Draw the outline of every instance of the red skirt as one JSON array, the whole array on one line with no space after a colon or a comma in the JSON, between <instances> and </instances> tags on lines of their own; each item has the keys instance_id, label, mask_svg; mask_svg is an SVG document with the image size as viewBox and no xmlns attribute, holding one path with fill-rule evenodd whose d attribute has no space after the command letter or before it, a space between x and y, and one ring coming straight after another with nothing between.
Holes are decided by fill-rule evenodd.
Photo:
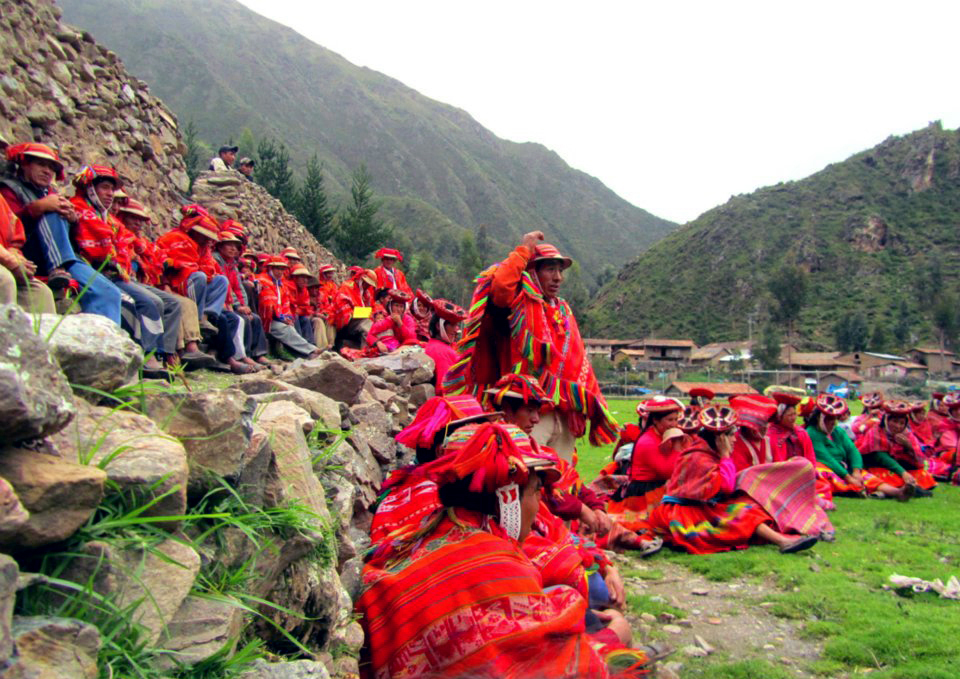
<instances>
[{"instance_id":1,"label":"red skirt","mask_svg":"<svg viewBox=\"0 0 960 679\"><path fill-rule=\"evenodd\" d=\"M818 483L822 483L829 484L834 494L859 494L858 490L844 479L840 477L825 465L818 461L816 468ZM862 471L862 481L867 492L875 492L883 482L879 478L867 471Z\"/></svg>"},{"instance_id":2,"label":"red skirt","mask_svg":"<svg viewBox=\"0 0 960 679\"><path fill-rule=\"evenodd\" d=\"M897 488L901 487L905 483L899 475L887 469L883 468L872 467L864 470L877 477L881 481ZM930 472L924 469L915 469L917 470L906 469L917 481L917 486L927 491L937 486L937 484Z\"/></svg>"},{"instance_id":3,"label":"red skirt","mask_svg":"<svg viewBox=\"0 0 960 679\"><path fill-rule=\"evenodd\" d=\"M747 498L740 496L728 501L714 504L681 505L669 503L660 504L652 512L649 521L658 535L662 535L667 543L693 554L707 554L746 548L758 527L764 524L773 525L773 520L765 510Z\"/></svg>"}]
</instances>

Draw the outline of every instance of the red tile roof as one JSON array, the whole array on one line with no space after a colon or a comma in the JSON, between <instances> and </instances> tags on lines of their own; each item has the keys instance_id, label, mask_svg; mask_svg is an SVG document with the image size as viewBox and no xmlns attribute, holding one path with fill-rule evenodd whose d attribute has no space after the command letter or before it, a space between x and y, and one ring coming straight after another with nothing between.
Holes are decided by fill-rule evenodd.
<instances>
[{"instance_id":1,"label":"red tile roof","mask_svg":"<svg viewBox=\"0 0 960 679\"><path fill-rule=\"evenodd\" d=\"M689 394L690 390L697 387L706 388L712 391L719 396L735 395L740 394L755 394L760 393L748 384L731 382L729 383L718 383L684 382L676 381L671 383L669 388L675 388L684 394Z\"/></svg>"}]
</instances>

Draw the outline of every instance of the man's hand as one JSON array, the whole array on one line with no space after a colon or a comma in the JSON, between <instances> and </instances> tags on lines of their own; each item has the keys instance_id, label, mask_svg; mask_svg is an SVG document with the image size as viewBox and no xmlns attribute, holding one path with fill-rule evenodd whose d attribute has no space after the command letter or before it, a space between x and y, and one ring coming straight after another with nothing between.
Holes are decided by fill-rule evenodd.
<instances>
[{"instance_id":1,"label":"man's hand","mask_svg":"<svg viewBox=\"0 0 960 679\"><path fill-rule=\"evenodd\" d=\"M858 476L858 472L854 472L854 474L848 474L845 478L846 481L855 488L858 492L862 492L864 488L862 481Z\"/></svg>"},{"instance_id":2,"label":"man's hand","mask_svg":"<svg viewBox=\"0 0 960 679\"><path fill-rule=\"evenodd\" d=\"M625 604L625 588L621 577L615 566L609 565L604 580L607 586L610 596L610 607L621 610Z\"/></svg>"},{"instance_id":3,"label":"man's hand","mask_svg":"<svg viewBox=\"0 0 960 679\"><path fill-rule=\"evenodd\" d=\"M534 255L536 245L539 241L543 241L545 237L542 231L535 231L529 232L522 237L522 245L528 248L531 257Z\"/></svg>"},{"instance_id":4,"label":"man's hand","mask_svg":"<svg viewBox=\"0 0 960 679\"><path fill-rule=\"evenodd\" d=\"M61 208L61 196L58 194L50 194L42 198L32 202L26 207L29 214L38 218L49 212L60 212Z\"/></svg>"},{"instance_id":5,"label":"man's hand","mask_svg":"<svg viewBox=\"0 0 960 679\"><path fill-rule=\"evenodd\" d=\"M613 521L603 510L593 510L597 518L599 528L597 532L601 537L609 533L613 526Z\"/></svg>"},{"instance_id":6,"label":"man's hand","mask_svg":"<svg viewBox=\"0 0 960 679\"><path fill-rule=\"evenodd\" d=\"M381 354L385 354L389 353L389 351L385 343L381 341L377 341L375 345L380 352Z\"/></svg>"},{"instance_id":7,"label":"man's hand","mask_svg":"<svg viewBox=\"0 0 960 679\"><path fill-rule=\"evenodd\" d=\"M582 504L579 520L582 526L587 528L591 533L598 533L600 528L600 524L596 514L587 504Z\"/></svg>"},{"instance_id":8,"label":"man's hand","mask_svg":"<svg viewBox=\"0 0 960 679\"><path fill-rule=\"evenodd\" d=\"M253 315L251 309L247 306L239 306L236 310L239 314L243 315L248 318Z\"/></svg>"}]
</instances>

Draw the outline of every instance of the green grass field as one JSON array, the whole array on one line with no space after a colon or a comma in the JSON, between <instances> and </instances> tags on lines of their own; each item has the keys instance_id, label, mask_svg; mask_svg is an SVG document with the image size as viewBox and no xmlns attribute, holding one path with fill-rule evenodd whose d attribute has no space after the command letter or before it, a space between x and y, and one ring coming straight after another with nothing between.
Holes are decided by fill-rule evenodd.
<instances>
[{"instance_id":1,"label":"green grass field","mask_svg":"<svg viewBox=\"0 0 960 679\"><path fill-rule=\"evenodd\" d=\"M807 669L825 677L839 677L866 674L879 679L954 679L960 675L960 601L943 600L932 594L917 594L908 598L882 588L891 573L945 581L960 570L960 489L940 484L932 498L918 499L906 504L885 500L837 498L837 510L830 514L838 533L836 543L819 543L810 553L784 556L771 547L755 547L742 551L701 557L665 551L644 562L645 567L656 569L658 560L678 564L709 579L719 581L742 577L774 587L774 614L800 622L803 635L823 641L823 657ZM762 660L739 659L711 667L711 673L690 676L738 677L742 679L790 676ZM597 448L581 445L579 466L584 479L590 479L610 458L611 446ZM610 404L621 423L633 420L635 401L614 401Z\"/></svg>"}]
</instances>

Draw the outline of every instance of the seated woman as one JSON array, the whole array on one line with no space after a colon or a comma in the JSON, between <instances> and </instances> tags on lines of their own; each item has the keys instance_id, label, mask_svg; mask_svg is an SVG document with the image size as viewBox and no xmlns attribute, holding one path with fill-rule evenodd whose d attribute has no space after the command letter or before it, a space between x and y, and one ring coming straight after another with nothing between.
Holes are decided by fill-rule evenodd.
<instances>
[{"instance_id":1,"label":"seated woman","mask_svg":"<svg viewBox=\"0 0 960 679\"><path fill-rule=\"evenodd\" d=\"M656 534L662 535L667 544L694 554L708 554L746 547L754 541L770 542L778 546L784 554L811 548L818 541L816 536L789 536L774 530L771 516L748 497L735 491L735 468L731 458L739 416L731 407L713 405L702 409L698 416L702 428L698 437L680 456L668 483L660 505L653 509L648 524Z\"/></svg>"},{"instance_id":2,"label":"seated woman","mask_svg":"<svg viewBox=\"0 0 960 679\"><path fill-rule=\"evenodd\" d=\"M460 326L467 317L467 312L462 307L444 299L431 300L432 305L428 325L428 340L424 346L425 353L433 359L435 364L435 387L437 393L442 393L443 379L447 372L460 358L455 347Z\"/></svg>"},{"instance_id":3,"label":"seated woman","mask_svg":"<svg viewBox=\"0 0 960 679\"><path fill-rule=\"evenodd\" d=\"M417 336L419 340L424 341L431 339L430 326L432 320L435 314L435 306L434 301L426 292L421 289L417 289L410 306L410 310L415 320L417 329Z\"/></svg>"},{"instance_id":4,"label":"seated woman","mask_svg":"<svg viewBox=\"0 0 960 679\"><path fill-rule=\"evenodd\" d=\"M388 290L386 301L387 316L374 322L367 334L366 341L368 348L378 350L373 355L390 353L401 346L417 343L415 321L406 309L411 298L410 294L398 288Z\"/></svg>"},{"instance_id":5,"label":"seated woman","mask_svg":"<svg viewBox=\"0 0 960 679\"><path fill-rule=\"evenodd\" d=\"M778 391L770 394L777 404L777 409L768 427L767 434L774 462L783 462L796 458L803 458L810 462L811 467L816 470L817 461L812 442L805 429L797 425L798 409L803 397L795 393ZM832 488L828 481L817 479L815 485L819 505L826 510L832 510L836 507L832 499Z\"/></svg>"},{"instance_id":6,"label":"seated woman","mask_svg":"<svg viewBox=\"0 0 960 679\"><path fill-rule=\"evenodd\" d=\"M904 502L913 496L913 486L906 485L900 488L888 484L865 470L861 455L844 430L837 426L837 419L847 412L846 403L842 398L828 394L820 394L815 401L810 401L804 412L807 433L811 440L817 460L817 478L830 483L833 493L865 497L869 494L880 497L893 497Z\"/></svg>"},{"instance_id":7,"label":"seated woman","mask_svg":"<svg viewBox=\"0 0 960 679\"><path fill-rule=\"evenodd\" d=\"M417 473L436 482L443 507L419 527L374 544L363 570L363 589L355 605L366 634L365 653L371 675L383 678L435 676L456 677L610 677L606 659L620 668L613 676L636 676L646 671L647 654L625 648L630 636L629 623L615 610L597 612L608 627L590 636L584 631L588 601L575 589L562 585L544 589L541 574L520 548L532 528L538 509L543 475L557 474L549 460L537 455L526 436L513 426L489 423L462 428L470 434L444 446L438 459L421 467Z\"/></svg>"},{"instance_id":8,"label":"seated woman","mask_svg":"<svg viewBox=\"0 0 960 679\"><path fill-rule=\"evenodd\" d=\"M884 401L883 393L876 391L862 396L861 401L863 407L863 411L860 415L853 419L851 426L854 438L861 436L864 432L878 422L883 414L882 408Z\"/></svg>"},{"instance_id":9,"label":"seated woman","mask_svg":"<svg viewBox=\"0 0 960 679\"><path fill-rule=\"evenodd\" d=\"M861 454L866 470L891 486L898 488L913 487L913 495L929 496L936 483L927 469L922 454L914 449L915 441L907 431L909 415L912 409L911 405L902 401L885 401L882 407L882 414L878 422L867 429L856 441L857 448Z\"/></svg>"},{"instance_id":10,"label":"seated woman","mask_svg":"<svg viewBox=\"0 0 960 679\"><path fill-rule=\"evenodd\" d=\"M815 535L832 541L835 530L818 502L815 464L803 456L802 444L796 432L787 430L783 424L768 424L771 419L777 417L779 407L775 399L759 395L733 396L729 402L738 415L739 429L731 458L737 471L736 488L750 496L774 518L775 526L780 532L790 534ZM795 403L800 397L791 394L780 397ZM812 444L808 453L813 457Z\"/></svg>"}]
</instances>

